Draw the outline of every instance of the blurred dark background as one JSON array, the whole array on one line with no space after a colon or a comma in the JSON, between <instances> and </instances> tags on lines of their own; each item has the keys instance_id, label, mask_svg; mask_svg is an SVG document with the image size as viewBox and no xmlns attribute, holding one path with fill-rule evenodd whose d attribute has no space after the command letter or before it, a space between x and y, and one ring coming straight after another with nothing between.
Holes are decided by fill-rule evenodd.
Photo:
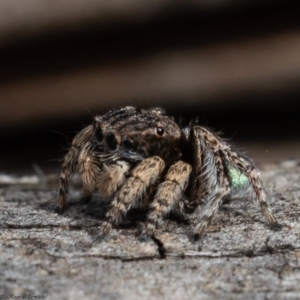
<instances>
[{"instance_id":1,"label":"blurred dark background","mask_svg":"<svg viewBox=\"0 0 300 300\"><path fill-rule=\"evenodd\" d=\"M93 115L103 113L112 108L127 105L164 107L172 114L190 118L198 116L201 123L221 131L249 153L258 163L287 159L298 159L300 150L299 102L300 94L300 19L296 1L230 0L176 1L158 0L154 1L126 0L101 1L97 0L73 1L34 0L22 1L1 0L0 8L0 173L33 173L32 165L36 164L45 172L58 170L59 162L75 133L90 122Z\"/></svg>"}]
</instances>

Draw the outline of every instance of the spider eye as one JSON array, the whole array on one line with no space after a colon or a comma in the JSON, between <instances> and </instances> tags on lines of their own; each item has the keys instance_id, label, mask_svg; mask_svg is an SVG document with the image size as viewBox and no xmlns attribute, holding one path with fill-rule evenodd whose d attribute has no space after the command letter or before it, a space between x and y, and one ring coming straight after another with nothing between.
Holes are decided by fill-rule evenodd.
<instances>
[{"instance_id":1,"label":"spider eye","mask_svg":"<svg viewBox=\"0 0 300 300\"><path fill-rule=\"evenodd\" d=\"M117 141L113 132L108 132L105 138L106 140L106 142L108 146L111 150L115 150L117 147Z\"/></svg>"},{"instance_id":2,"label":"spider eye","mask_svg":"<svg viewBox=\"0 0 300 300\"><path fill-rule=\"evenodd\" d=\"M130 149L132 149L133 145L133 144L128 138L124 138L122 142L122 144L125 148Z\"/></svg>"},{"instance_id":3,"label":"spider eye","mask_svg":"<svg viewBox=\"0 0 300 300\"><path fill-rule=\"evenodd\" d=\"M156 127L156 133L157 135L162 136L164 133L164 128L160 126Z\"/></svg>"},{"instance_id":4,"label":"spider eye","mask_svg":"<svg viewBox=\"0 0 300 300\"><path fill-rule=\"evenodd\" d=\"M99 143L100 142L103 140L103 132L101 128L97 126L95 132L95 137Z\"/></svg>"}]
</instances>

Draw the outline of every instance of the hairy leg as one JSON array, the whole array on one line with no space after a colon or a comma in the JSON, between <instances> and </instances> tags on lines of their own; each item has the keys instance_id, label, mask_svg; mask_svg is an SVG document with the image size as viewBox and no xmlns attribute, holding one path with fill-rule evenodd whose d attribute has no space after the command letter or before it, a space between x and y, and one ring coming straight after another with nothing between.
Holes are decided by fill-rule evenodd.
<instances>
[{"instance_id":1,"label":"hairy leg","mask_svg":"<svg viewBox=\"0 0 300 300\"><path fill-rule=\"evenodd\" d=\"M159 187L157 192L151 205L152 210L148 216L147 231L147 235L153 236L157 225L163 222L163 217L167 215L178 203L183 193L187 186L192 168L190 165L182 161L179 161L170 167L165 177L164 181Z\"/></svg>"},{"instance_id":2,"label":"hairy leg","mask_svg":"<svg viewBox=\"0 0 300 300\"><path fill-rule=\"evenodd\" d=\"M266 194L262 186L258 171L250 160L240 155L236 152L230 149L226 149L222 152L225 158L232 166L236 168L248 177L249 180L255 194L255 199L260 206L263 213L267 219L270 224L275 226L279 225L276 220L276 219L271 210L266 200Z\"/></svg>"},{"instance_id":3,"label":"hairy leg","mask_svg":"<svg viewBox=\"0 0 300 300\"><path fill-rule=\"evenodd\" d=\"M204 141L205 145L203 152L203 162L208 154L213 158L212 162L210 157L207 161L211 161L207 169L210 170L211 175L202 177L201 189L205 186L210 188L204 188L203 195L207 194L208 198L204 207L201 212L200 218L200 222L196 227L194 234L195 239L199 238L204 233L205 229L216 212L224 197L230 193L230 183L225 164L230 164L248 177L256 196L264 214L272 225L276 225L278 224L269 207L266 201L266 196L261 186L261 182L259 178L258 172L250 160L234 151L223 141L216 135L204 128L200 127L196 128L199 133L199 137ZM218 176L212 176L212 174L216 174ZM213 172L214 165L216 169ZM204 169L202 174L206 173ZM208 189L211 192L207 193Z\"/></svg>"},{"instance_id":4,"label":"hairy leg","mask_svg":"<svg viewBox=\"0 0 300 300\"><path fill-rule=\"evenodd\" d=\"M198 207L200 205L207 203L207 199L213 190L217 189L218 183L218 171L217 164L220 164L220 159L217 159L214 149L212 149L211 145L208 145L202 135L201 127L195 127L191 129L190 140L190 144L193 145L194 169L191 175L190 185L189 185L187 193L188 197L183 200L183 211L187 213L193 213Z\"/></svg>"},{"instance_id":5,"label":"hairy leg","mask_svg":"<svg viewBox=\"0 0 300 300\"><path fill-rule=\"evenodd\" d=\"M78 164L78 160L81 150L89 140L92 136L93 128L92 126L88 126L76 135L73 141L70 149L64 158L62 169L60 176L59 183L59 188L58 197L55 209L58 212L62 212L66 206L67 202L68 186L68 181L70 177L74 173L76 169Z\"/></svg>"},{"instance_id":6,"label":"hairy leg","mask_svg":"<svg viewBox=\"0 0 300 300\"><path fill-rule=\"evenodd\" d=\"M222 156L223 160L234 167L247 176L249 180L255 194L255 200L257 200L260 206L263 213L266 217L270 224L274 225L278 225L276 219L272 213L270 208L266 200L266 194L262 187L261 181L259 177L259 173L254 164L250 159L234 150L227 144L218 137L205 128L201 128L203 136L212 144L217 144L217 148L219 149Z\"/></svg>"},{"instance_id":7,"label":"hairy leg","mask_svg":"<svg viewBox=\"0 0 300 300\"><path fill-rule=\"evenodd\" d=\"M221 204L224 197L230 193L230 184L220 152L218 143L209 143L204 140L205 146L202 153L203 161L202 171L199 180L202 182L199 186L198 190L194 190L197 197L201 196L201 203L205 203L204 207L202 207L200 215L200 220L198 224L193 232L193 239L196 240L200 238L203 234L214 216L217 212ZM199 136L203 140L200 129L198 132Z\"/></svg>"},{"instance_id":8,"label":"hairy leg","mask_svg":"<svg viewBox=\"0 0 300 300\"><path fill-rule=\"evenodd\" d=\"M142 161L138 166L134 168L130 176L117 193L112 202L112 207L106 216L108 220L104 222L101 228L100 239L104 238L109 232L112 226L120 223L128 211L130 209L138 205L138 201L144 196L148 187L157 182L161 175L164 169L165 165L164 161L160 158L156 156L150 157Z\"/></svg>"},{"instance_id":9,"label":"hairy leg","mask_svg":"<svg viewBox=\"0 0 300 300\"><path fill-rule=\"evenodd\" d=\"M198 224L193 232L193 237L192 235L193 240L198 240L204 233L207 227L210 223L215 214L216 214L223 199L230 191L230 187L229 180L225 177L224 176L224 180L221 186L216 189L211 193L209 195L207 203L204 206L201 211L200 215L200 219Z\"/></svg>"}]
</instances>

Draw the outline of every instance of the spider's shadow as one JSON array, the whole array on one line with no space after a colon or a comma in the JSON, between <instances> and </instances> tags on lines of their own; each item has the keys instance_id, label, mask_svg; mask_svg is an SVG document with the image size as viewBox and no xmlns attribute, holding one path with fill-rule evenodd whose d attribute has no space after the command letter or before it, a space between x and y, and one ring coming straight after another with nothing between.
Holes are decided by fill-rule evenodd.
<instances>
[{"instance_id":1,"label":"spider's shadow","mask_svg":"<svg viewBox=\"0 0 300 300\"><path fill-rule=\"evenodd\" d=\"M98 195L97 194L93 194L92 200L87 203L80 199L76 198L72 198L70 199L66 208L62 215L70 218L74 220L82 219L87 220L94 220L99 221L99 224L103 222L106 218L106 214L111 207L111 203L109 201L105 200ZM127 214L122 223L116 227L121 228L133 228L138 226L138 224L146 221L147 214L149 211L149 209L141 208L136 208L130 210Z\"/></svg>"},{"instance_id":2,"label":"spider's shadow","mask_svg":"<svg viewBox=\"0 0 300 300\"><path fill-rule=\"evenodd\" d=\"M77 221L80 220L84 221L87 220L93 220L102 223L106 218L106 214L111 207L111 202L104 199L95 193L92 197L91 201L87 203L77 197L70 197L66 208L62 215ZM141 208L134 208L129 210L121 224L118 225L117 228L124 229L129 228L136 229L146 222L148 214L150 210L149 207L141 206ZM166 219L178 223L185 224L189 224L188 220L181 215L173 211ZM45 209L53 212L54 208L51 206L46 207L43 205L42 209L45 210Z\"/></svg>"},{"instance_id":3,"label":"spider's shadow","mask_svg":"<svg viewBox=\"0 0 300 300\"><path fill-rule=\"evenodd\" d=\"M102 199L99 195L94 194L92 199L89 203L85 204L80 203L79 206L81 206L81 212L89 218L95 219L99 221L104 221L106 213L108 212L111 207L111 203ZM138 224L146 221L146 219L149 209L145 208L134 208L129 210L126 216L123 221L118 227L121 228L128 228L137 227Z\"/></svg>"},{"instance_id":4,"label":"spider's shadow","mask_svg":"<svg viewBox=\"0 0 300 300\"><path fill-rule=\"evenodd\" d=\"M83 225L92 222L93 225L96 221L96 226L100 225L106 218L106 214L111 207L111 202L104 199L95 192L90 202L86 203L79 198L78 194L70 197L68 204L65 210L62 215L71 219L74 221L82 223ZM144 207L138 208L130 209L121 224L120 224L115 228L124 229L136 229L141 230L141 228L146 222L149 211L149 207L142 206ZM188 226L193 223L188 214L184 216L176 212L172 212L171 214L166 217L166 221L172 221L173 226L181 225ZM230 198L225 198L220 208L220 212L222 212L226 214L231 212L233 208L229 205L235 200ZM38 207L51 212L55 211L53 205L47 205L47 208L44 203Z\"/></svg>"}]
</instances>

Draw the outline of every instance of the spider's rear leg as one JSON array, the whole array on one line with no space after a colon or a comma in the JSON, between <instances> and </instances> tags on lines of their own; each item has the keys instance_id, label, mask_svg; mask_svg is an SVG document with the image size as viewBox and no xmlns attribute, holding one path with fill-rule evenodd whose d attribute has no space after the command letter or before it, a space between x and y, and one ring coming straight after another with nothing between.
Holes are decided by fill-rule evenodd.
<instances>
[{"instance_id":1,"label":"spider's rear leg","mask_svg":"<svg viewBox=\"0 0 300 300\"><path fill-rule=\"evenodd\" d=\"M193 168L188 164L182 161L178 161L170 167L166 175L163 183L159 187L157 192L151 205L152 210L148 216L148 221L146 231L147 235L152 236L155 234L155 228L163 222L163 218L176 206L177 206L188 184L190 174Z\"/></svg>"},{"instance_id":2,"label":"spider's rear leg","mask_svg":"<svg viewBox=\"0 0 300 300\"><path fill-rule=\"evenodd\" d=\"M210 169L213 170L215 165L215 171L211 174L216 174L217 182L215 189L211 183L210 186L210 192L208 195L206 204L200 215L200 222L197 226L194 232L194 238L197 239L203 234L206 227L209 223L223 199L230 191L230 185L229 176L226 168L226 164L230 164L248 177L256 196L256 200L258 200L264 214L268 220L276 229L280 227L272 213L266 201L266 195L262 187L258 172L251 161L242 155L232 150L230 146L220 139L219 137L203 127L194 127L200 140L204 142L205 147L202 147L203 153L203 165L208 165L205 163L205 159L209 153L209 155L213 154L214 159L210 165ZM203 178L202 185L213 181L207 177Z\"/></svg>"},{"instance_id":3,"label":"spider's rear leg","mask_svg":"<svg viewBox=\"0 0 300 300\"><path fill-rule=\"evenodd\" d=\"M224 187L219 187L217 192L210 195L208 201L201 211L199 223L196 226L195 230L193 231L192 240L195 241L199 240L203 235L207 227L210 223L212 219L217 212L221 204L224 197L228 194L230 190L229 185L229 180L228 183L227 181L228 185L226 183Z\"/></svg>"},{"instance_id":4,"label":"spider's rear leg","mask_svg":"<svg viewBox=\"0 0 300 300\"><path fill-rule=\"evenodd\" d=\"M142 161L138 166L134 168L130 176L120 189L114 198L112 202L112 207L106 216L107 220L102 225L100 230L101 230L98 240L102 240L109 232L113 225L118 225L123 219L123 218L130 209L138 205L138 201L145 195L147 188L156 182L160 177L164 169L165 165L164 161L160 157L154 156L155 157L150 157Z\"/></svg>"},{"instance_id":5,"label":"spider's rear leg","mask_svg":"<svg viewBox=\"0 0 300 300\"><path fill-rule=\"evenodd\" d=\"M216 213L224 198L224 197L230 193L230 185L228 177L220 151L220 147L222 142L219 138L203 127L196 126L191 130L190 141L194 147L194 155L196 163L195 174L193 174L192 183L193 181L190 202L187 202L184 209L191 212L197 208L201 203L205 206L201 208L200 219L193 232L192 237L193 240L198 240L202 235Z\"/></svg>"},{"instance_id":6,"label":"spider's rear leg","mask_svg":"<svg viewBox=\"0 0 300 300\"><path fill-rule=\"evenodd\" d=\"M281 226L277 221L270 208L266 200L266 194L262 186L258 171L250 160L234 151L230 149L226 148L222 152L225 158L230 164L248 177L251 185L255 194L255 199L259 204L261 208L263 214L264 214L268 221L274 229L279 229Z\"/></svg>"},{"instance_id":7,"label":"spider's rear leg","mask_svg":"<svg viewBox=\"0 0 300 300\"><path fill-rule=\"evenodd\" d=\"M200 219L193 233L192 240L197 241L203 235L207 227L210 223L215 214L217 213L220 205L221 205L224 198L226 196L230 193L230 183L228 178L225 172L223 163L221 158L218 152L215 153L216 174L217 178L216 179L217 183L213 186L207 183L211 190L206 194L205 204L203 208L201 208ZM208 182L212 178L207 178ZM205 182L202 183L205 184Z\"/></svg>"}]
</instances>

